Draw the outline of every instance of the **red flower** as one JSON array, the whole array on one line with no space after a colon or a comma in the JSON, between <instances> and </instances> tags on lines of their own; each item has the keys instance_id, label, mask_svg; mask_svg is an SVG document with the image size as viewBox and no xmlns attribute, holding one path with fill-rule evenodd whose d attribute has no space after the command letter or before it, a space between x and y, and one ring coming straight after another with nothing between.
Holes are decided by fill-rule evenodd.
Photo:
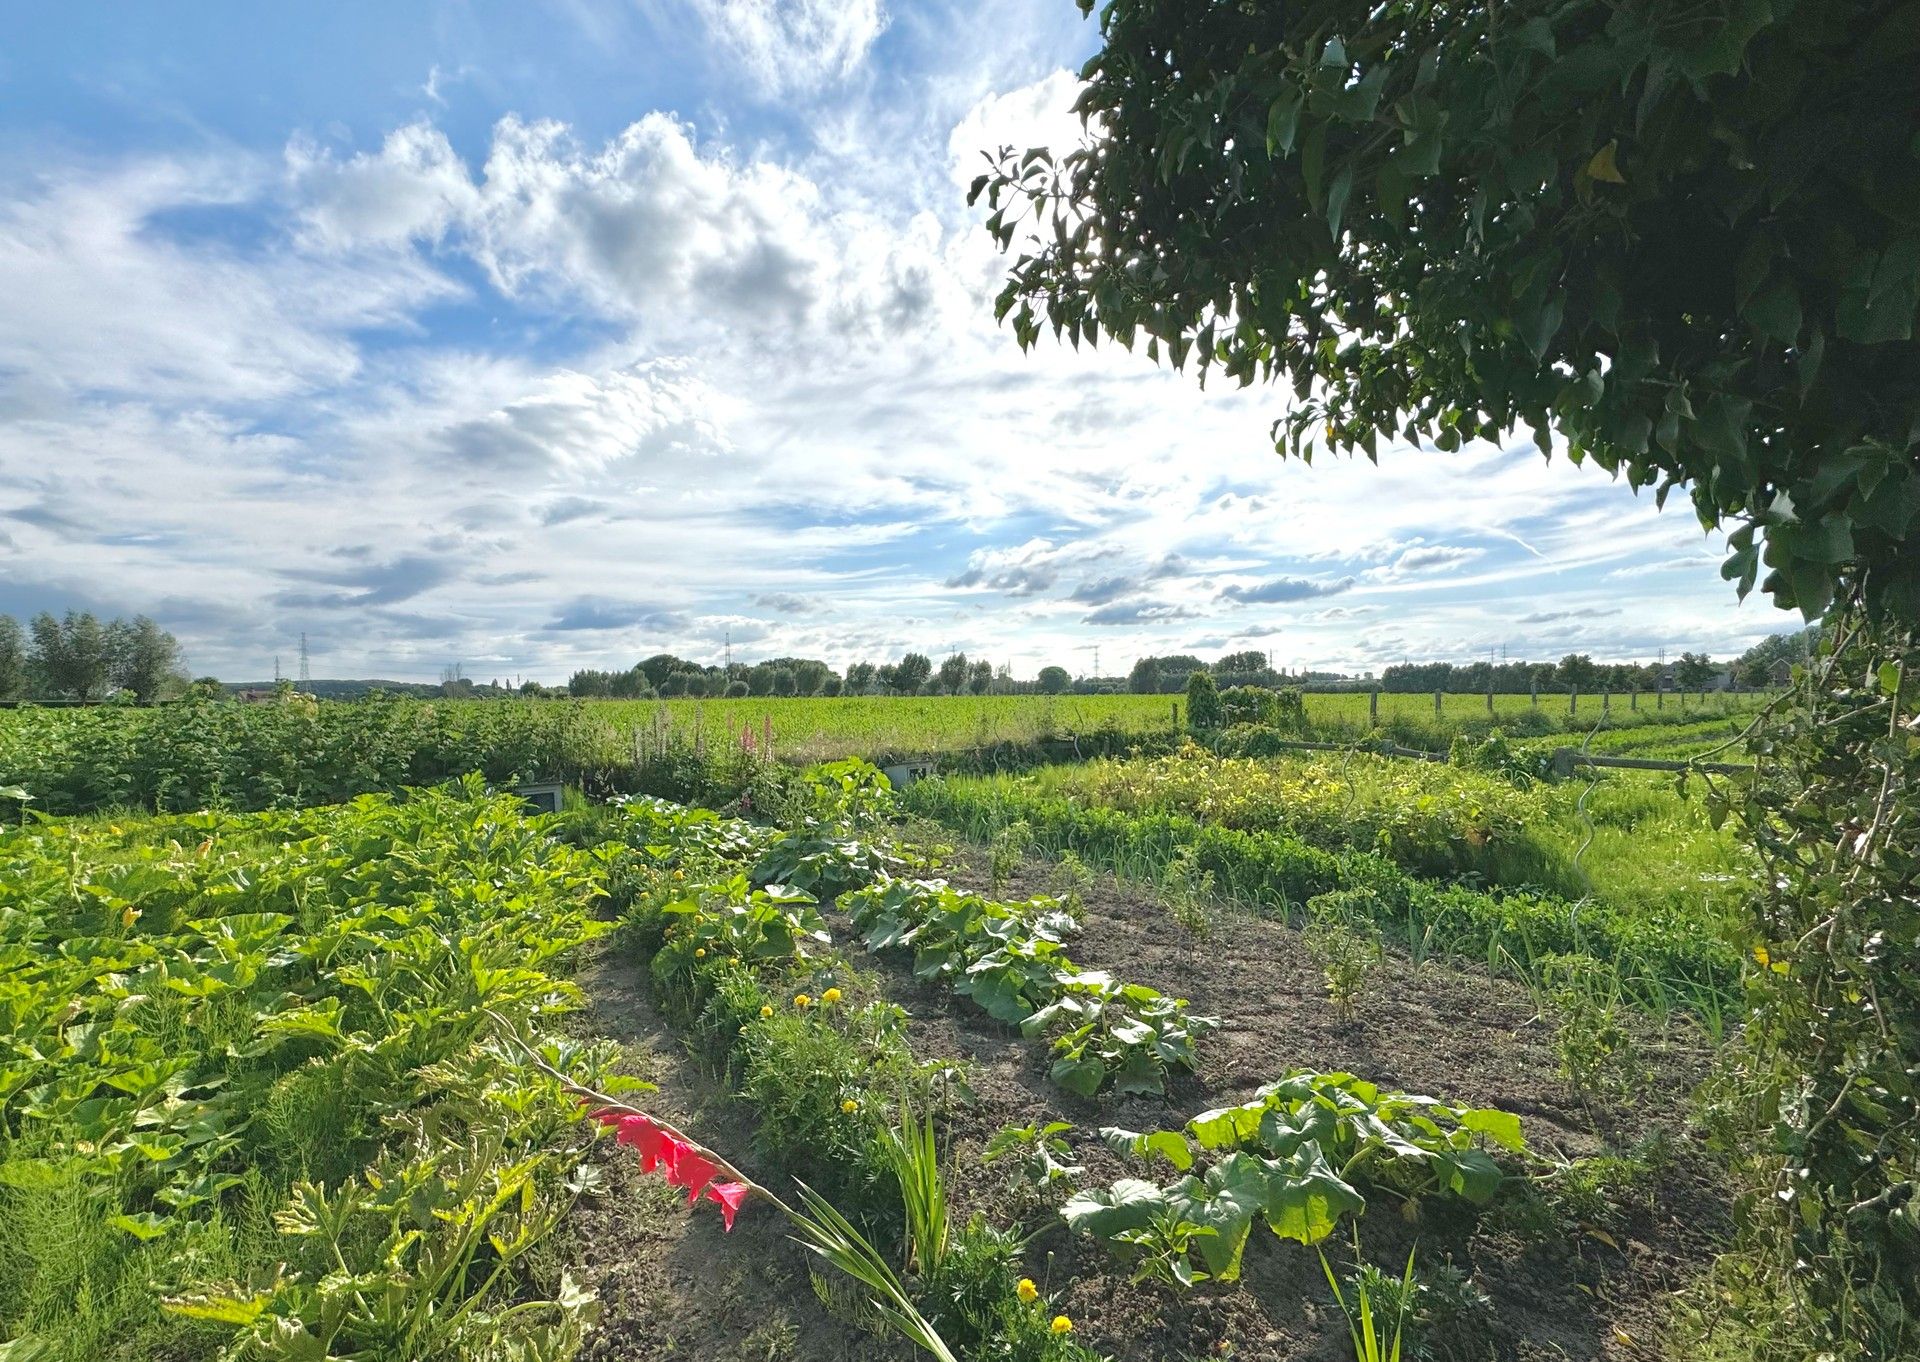
<instances>
[{"instance_id":1,"label":"red flower","mask_svg":"<svg viewBox=\"0 0 1920 1362\"><path fill-rule=\"evenodd\" d=\"M666 1180L672 1185L685 1188L689 1193L689 1206L698 1199L699 1195L718 1174L718 1167L692 1148L674 1140L676 1147Z\"/></svg>"},{"instance_id":2,"label":"red flower","mask_svg":"<svg viewBox=\"0 0 1920 1362\"><path fill-rule=\"evenodd\" d=\"M645 1115L629 1115L620 1119L617 1142L635 1147L638 1153L642 1172L648 1174L664 1164L670 1171L677 1153L676 1143Z\"/></svg>"},{"instance_id":3,"label":"red flower","mask_svg":"<svg viewBox=\"0 0 1920 1362\"><path fill-rule=\"evenodd\" d=\"M706 1187L706 1198L720 1204L724 1230L731 1232L739 1206L747 1199L750 1189L746 1184L734 1182L715 1182Z\"/></svg>"}]
</instances>

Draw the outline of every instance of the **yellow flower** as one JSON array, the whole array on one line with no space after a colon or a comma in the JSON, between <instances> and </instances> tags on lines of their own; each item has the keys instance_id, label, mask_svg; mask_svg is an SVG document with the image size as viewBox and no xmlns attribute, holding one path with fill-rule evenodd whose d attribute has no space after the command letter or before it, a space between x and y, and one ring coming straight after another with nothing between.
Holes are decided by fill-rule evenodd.
<instances>
[{"instance_id":1,"label":"yellow flower","mask_svg":"<svg viewBox=\"0 0 1920 1362\"><path fill-rule=\"evenodd\" d=\"M809 1007L813 1001L807 993L801 993L796 995L793 1001L795 1006L803 1009Z\"/></svg>"},{"instance_id":2,"label":"yellow flower","mask_svg":"<svg viewBox=\"0 0 1920 1362\"><path fill-rule=\"evenodd\" d=\"M696 948L695 955L697 959L706 957L707 952L704 947Z\"/></svg>"},{"instance_id":3,"label":"yellow flower","mask_svg":"<svg viewBox=\"0 0 1920 1362\"><path fill-rule=\"evenodd\" d=\"M858 1110L858 1102L853 1099L849 1098L842 1101L841 1108L844 1113L851 1114Z\"/></svg>"},{"instance_id":4,"label":"yellow flower","mask_svg":"<svg viewBox=\"0 0 1920 1362\"><path fill-rule=\"evenodd\" d=\"M760 1011L761 1018L770 1018L773 1014L773 1008L769 1005L763 1005Z\"/></svg>"},{"instance_id":5,"label":"yellow flower","mask_svg":"<svg viewBox=\"0 0 1920 1362\"><path fill-rule=\"evenodd\" d=\"M671 878L675 880L683 880L685 877L683 871L677 869L671 872Z\"/></svg>"},{"instance_id":6,"label":"yellow flower","mask_svg":"<svg viewBox=\"0 0 1920 1362\"><path fill-rule=\"evenodd\" d=\"M1050 1329L1053 1334L1058 1335L1066 1334L1072 1331L1073 1325L1069 1317L1062 1315L1056 1315L1051 1322Z\"/></svg>"},{"instance_id":7,"label":"yellow flower","mask_svg":"<svg viewBox=\"0 0 1920 1362\"><path fill-rule=\"evenodd\" d=\"M1761 945L1756 945L1753 949L1753 956L1757 963L1764 968L1770 964L1770 954L1767 948Z\"/></svg>"},{"instance_id":8,"label":"yellow flower","mask_svg":"<svg viewBox=\"0 0 1920 1362\"><path fill-rule=\"evenodd\" d=\"M1022 1278L1017 1285L1017 1295L1022 1302L1030 1303L1036 1300L1039 1294L1036 1284L1030 1279Z\"/></svg>"},{"instance_id":9,"label":"yellow flower","mask_svg":"<svg viewBox=\"0 0 1920 1362\"><path fill-rule=\"evenodd\" d=\"M830 1005L838 1002L842 996L840 990L836 987L830 987L822 993L821 1000L824 1004Z\"/></svg>"}]
</instances>

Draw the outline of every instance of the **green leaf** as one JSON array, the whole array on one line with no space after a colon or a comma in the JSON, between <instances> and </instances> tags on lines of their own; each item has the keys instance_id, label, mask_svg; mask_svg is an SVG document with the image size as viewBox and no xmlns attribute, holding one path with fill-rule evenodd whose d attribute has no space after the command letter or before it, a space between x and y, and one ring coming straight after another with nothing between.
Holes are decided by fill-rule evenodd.
<instances>
[{"instance_id":1,"label":"green leaf","mask_svg":"<svg viewBox=\"0 0 1920 1362\"><path fill-rule=\"evenodd\" d=\"M256 1322L264 1312L268 1298L264 1295L245 1297L201 1295L168 1299L163 1302L163 1308L167 1313L187 1318L239 1326L249 1326Z\"/></svg>"},{"instance_id":2,"label":"green leaf","mask_svg":"<svg viewBox=\"0 0 1920 1362\"><path fill-rule=\"evenodd\" d=\"M1075 1194L1062 1206L1061 1216L1071 1230L1086 1232L1108 1240L1122 1231L1143 1229L1169 1205L1167 1193L1156 1184L1141 1179L1121 1178L1108 1189L1087 1189Z\"/></svg>"},{"instance_id":3,"label":"green leaf","mask_svg":"<svg viewBox=\"0 0 1920 1362\"><path fill-rule=\"evenodd\" d=\"M1327 195L1327 217L1330 233L1337 239L1340 234L1341 220L1353 185L1354 175L1353 166L1349 164L1343 168L1329 187Z\"/></svg>"},{"instance_id":4,"label":"green leaf","mask_svg":"<svg viewBox=\"0 0 1920 1362\"><path fill-rule=\"evenodd\" d=\"M1264 1208L1268 1194L1268 1174L1258 1157L1242 1153L1229 1156L1209 1170L1203 1179L1185 1178L1169 1190L1169 1200L1181 1218L1215 1232L1195 1239L1194 1245L1215 1280L1236 1281L1254 1216Z\"/></svg>"},{"instance_id":5,"label":"green leaf","mask_svg":"<svg viewBox=\"0 0 1920 1362\"><path fill-rule=\"evenodd\" d=\"M1515 1114L1497 1109L1465 1109L1457 1113L1458 1124L1461 1128L1486 1137L1502 1147L1516 1153L1524 1152L1526 1148L1520 1118Z\"/></svg>"},{"instance_id":6,"label":"green leaf","mask_svg":"<svg viewBox=\"0 0 1920 1362\"><path fill-rule=\"evenodd\" d=\"M1053 1064L1049 1076L1055 1084L1082 1097L1091 1098L1097 1094L1106 1076L1105 1064L1097 1057L1089 1055L1076 1058L1070 1056L1061 1058Z\"/></svg>"},{"instance_id":7,"label":"green leaf","mask_svg":"<svg viewBox=\"0 0 1920 1362\"><path fill-rule=\"evenodd\" d=\"M165 1234L170 1227L170 1220L156 1213L151 1211L132 1214L121 1214L110 1217L107 1223L143 1241L153 1240Z\"/></svg>"},{"instance_id":8,"label":"green leaf","mask_svg":"<svg viewBox=\"0 0 1920 1362\"><path fill-rule=\"evenodd\" d=\"M1776 274L1745 307L1743 314L1746 321L1761 335L1790 345L1798 336L1802 322L1802 310L1798 289L1792 279L1782 274Z\"/></svg>"},{"instance_id":9,"label":"green leaf","mask_svg":"<svg viewBox=\"0 0 1920 1362\"><path fill-rule=\"evenodd\" d=\"M1318 1144L1302 1145L1290 1159L1266 1161L1267 1187L1262 1208L1275 1235L1309 1245L1317 1243L1333 1232L1341 1215L1362 1213L1365 1207L1364 1197L1330 1168Z\"/></svg>"}]
</instances>

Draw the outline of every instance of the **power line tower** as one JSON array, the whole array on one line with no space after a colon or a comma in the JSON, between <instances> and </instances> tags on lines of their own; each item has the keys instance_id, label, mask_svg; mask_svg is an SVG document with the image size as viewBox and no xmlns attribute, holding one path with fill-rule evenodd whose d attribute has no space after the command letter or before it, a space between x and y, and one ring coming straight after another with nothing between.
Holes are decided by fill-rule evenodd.
<instances>
[{"instance_id":1,"label":"power line tower","mask_svg":"<svg viewBox=\"0 0 1920 1362\"><path fill-rule=\"evenodd\" d=\"M299 657L299 683L303 688L310 685L311 679L310 657L306 632L300 634Z\"/></svg>"},{"instance_id":2,"label":"power line tower","mask_svg":"<svg viewBox=\"0 0 1920 1362\"><path fill-rule=\"evenodd\" d=\"M277 653L274 658L274 681L276 685L283 679L280 658Z\"/></svg>"},{"instance_id":3,"label":"power line tower","mask_svg":"<svg viewBox=\"0 0 1920 1362\"><path fill-rule=\"evenodd\" d=\"M731 642L730 635L730 626L725 630L725 644L723 677L732 680Z\"/></svg>"}]
</instances>

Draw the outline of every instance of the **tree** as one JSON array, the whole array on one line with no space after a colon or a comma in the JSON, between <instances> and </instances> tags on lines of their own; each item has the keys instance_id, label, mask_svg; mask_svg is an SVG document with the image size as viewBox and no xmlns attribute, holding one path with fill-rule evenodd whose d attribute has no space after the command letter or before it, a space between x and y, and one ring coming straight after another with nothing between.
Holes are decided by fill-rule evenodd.
<instances>
[{"instance_id":1,"label":"tree","mask_svg":"<svg viewBox=\"0 0 1920 1362\"><path fill-rule=\"evenodd\" d=\"M846 673L845 692L851 695L865 695L873 689L876 679L876 669L873 663L859 662L849 666Z\"/></svg>"},{"instance_id":2,"label":"tree","mask_svg":"<svg viewBox=\"0 0 1920 1362\"><path fill-rule=\"evenodd\" d=\"M991 662L985 659L978 659L969 665L967 678L968 688L972 694L978 695L985 694L992 685L994 674Z\"/></svg>"},{"instance_id":3,"label":"tree","mask_svg":"<svg viewBox=\"0 0 1920 1362\"><path fill-rule=\"evenodd\" d=\"M748 669L745 679L749 694L757 697L769 695L773 689L774 669L769 663L760 663Z\"/></svg>"},{"instance_id":4,"label":"tree","mask_svg":"<svg viewBox=\"0 0 1920 1362\"><path fill-rule=\"evenodd\" d=\"M735 679L726 683L724 694L725 698L734 699L747 697L749 693L749 688L746 681L739 679Z\"/></svg>"},{"instance_id":5,"label":"tree","mask_svg":"<svg viewBox=\"0 0 1920 1362\"><path fill-rule=\"evenodd\" d=\"M1044 694L1053 695L1063 694L1072 686L1072 677L1065 668L1055 665L1040 668L1036 679L1039 690Z\"/></svg>"},{"instance_id":6,"label":"tree","mask_svg":"<svg viewBox=\"0 0 1920 1362\"><path fill-rule=\"evenodd\" d=\"M932 674L932 664L926 655L909 651L894 668L892 688L902 694L911 695L919 693Z\"/></svg>"},{"instance_id":7,"label":"tree","mask_svg":"<svg viewBox=\"0 0 1920 1362\"><path fill-rule=\"evenodd\" d=\"M1920 618L1920 558L1905 548L1920 514L1912 431L1920 428L1920 235L1910 203L1890 211L1885 187L1912 184L1917 81L1892 100L1858 55L1912 19L1899 0L1708 4L1681 23L1668 4L1577 0L1433 8L1410 0L1312 0L1254 7L1125 0L1102 9L1102 48L1084 68L1085 145L1062 156L1008 148L974 186L996 209L987 223L1004 249L1023 243L997 306L1026 346L1046 327L1079 343L1105 335L1240 383L1285 376L1300 399L1281 421L1283 452L1306 453L1315 443L1374 456L1382 441L1501 439L1517 422L1640 487L1689 488L1702 522L1732 528L1726 572L1748 590L1765 558L1766 592L1810 614L1857 590L1869 606Z\"/></svg>"},{"instance_id":8,"label":"tree","mask_svg":"<svg viewBox=\"0 0 1920 1362\"><path fill-rule=\"evenodd\" d=\"M1704 688L1718 676L1720 668L1708 655L1684 651L1676 662L1674 676L1678 687L1683 690L1699 690Z\"/></svg>"},{"instance_id":9,"label":"tree","mask_svg":"<svg viewBox=\"0 0 1920 1362\"><path fill-rule=\"evenodd\" d=\"M10 616L0 615L0 701L18 700L25 693L27 651L24 632L18 622Z\"/></svg>"},{"instance_id":10,"label":"tree","mask_svg":"<svg viewBox=\"0 0 1920 1362\"><path fill-rule=\"evenodd\" d=\"M110 661L105 630L93 613L69 611L59 621L45 611L34 617L31 626L33 641L32 668L40 676L44 689L53 696L70 698L86 703L102 698L110 681Z\"/></svg>"},{"instance_id":11,"label":"tree","mask_svg":"<svg viewBox=\"0 0 1920 1362\"><path fill-rule=\"evenodd\" d=\"M1892 1356L1909 1349L1920 1322L1903 1287L1920 1275L1914 1168L1920 1161L1920 967L1912 943L1912 856L1896 849L1920 755L1887 737L1920 662L1920 469L1913 432L1920 429L1920 228L1912 138L1920 113L1909 0L1562 0L1436 6L1414 0L1309 0L1263 6L1111 0L1078 104L1088 145L1062 156L1008 148L975 184L1003 250L1023 243L997 307L1026 347L1048 328L1080 345L1104 336L1241 383L1284 377L1298 399L1275 428L1283 452L1364 451L1403 439L1450 450L1524 426L1657 496L1685 488L1702 523L1729 531L1725 574L1744 595L1753 585L1839 630L1801 703L1853 725L1783 720L1784 779L1753 782L1739 808L1757 847L1772 859L1749 941L1779 954L1748 1025L1749 1165L1773 1169L1752 1223L1766 1251L1744 1275L1793 1329L1754 1328L1754 1347L1806 1356Z\"/></svg>"},{"instance_id":12,"label":"tree","mask_svg":"<svg viewBox=\"0 0 1920 1362\"><path fill-rule=\"evenodd\" d=\"M797 694L798 686L796 673L791 667L774 667L772 677L772 693L779 697L791 697Z\"/></svg>"},{"instance_id":13,"label":"tree","mask_svg":"<svg viewBox=\"0 0 1920 1362\"><path fill-rule=\"evenodd\" d=\"M699 670L695 665L671 654L657 654L637 664L637 669L645 676L647 683L658 689L662 689L667 678L676 673L684 673Z\"/></svg>"},{"instance_id":14,"label":"tree","mask_svg":"<svg viewBox=\"0 0 1920 1362\"><path fill-rule=\"evenodd\" d=\"M1160 687L1160 678L1158 660L1152 657L1142 657L1136 661L1129 674L1128 681L1128 690L1134 693L1148 694L1157 692Z\"/></svg>"},{"instance_id":15,"label":"tree","mask_svg":"<svg viewBox=\"0 0 1920 1362\"><path fill-rule=\"evenodd\" d=\"M107 635L111 684L131 691L142 704L150 704L175 683L180 650L175 637L144 615L137 615L130 621L115 620L108 628Z\"/></svg>"},{"instance_id":16,"label":"tree","mask_svg":"<svg viewBox=\"0 0 1920 1362\"><path fill-rule=\"evenodd\" d=\"M1562 658L1555 671L1555 677L1559 684L1573 691L1590 692L1598 688L1600 677L1600 669L1588 654L1569 654Z\"/></svg>"},{"instance_id":17,"label":"tree","mask_svg":"<svg viewBox=\"0 0 1920 1362\"><path fill-rule=\"evenodd\" d=\"M957 652L948 656L940 663L937 673L938 680L942 689L949 694L960 694L964 688L969 670L969 661L965 654Z\"/></svg>"},{"instance_id":18,"label":"tree","mask_svg":"<svg viewBox=\"0 0 1920 1362\"><path fill-rule=\"evenodd\" d=\"M1196 669L1189 676L1186 688L1188 726L1193 732L1204 733L1223 727L1226 717L1225 708L1211 672L1205 669Z\"/></svg>"}]
</instances>

